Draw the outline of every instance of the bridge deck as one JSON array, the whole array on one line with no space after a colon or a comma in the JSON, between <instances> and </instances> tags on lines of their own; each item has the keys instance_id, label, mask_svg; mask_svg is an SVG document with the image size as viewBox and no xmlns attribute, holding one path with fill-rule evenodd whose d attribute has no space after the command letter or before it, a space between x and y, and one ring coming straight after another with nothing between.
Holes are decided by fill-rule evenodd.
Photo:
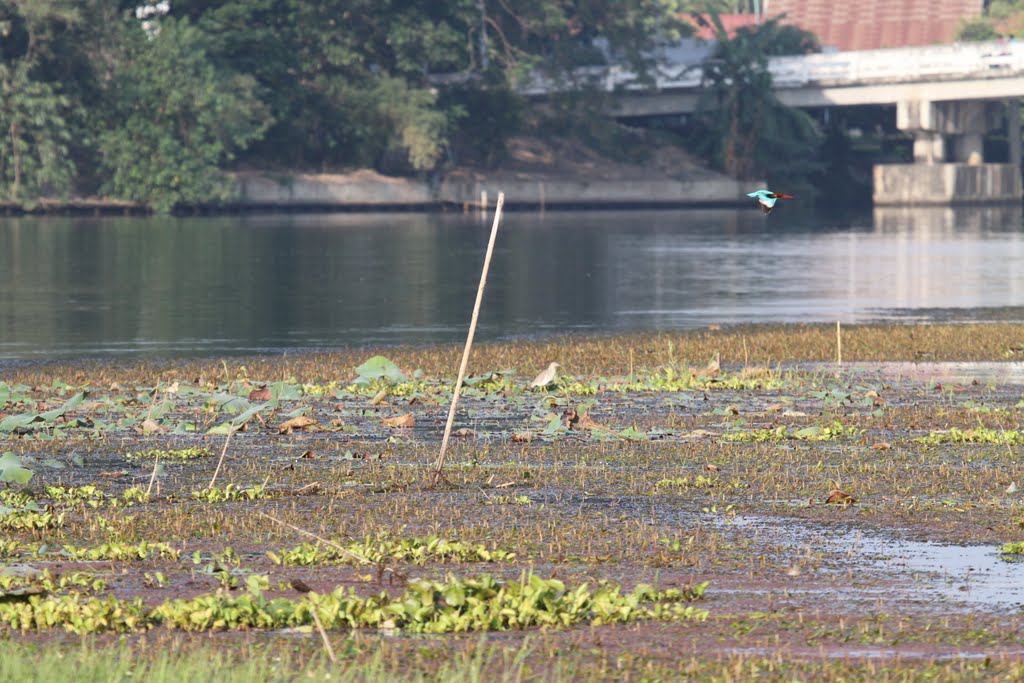
<instances>
[{"instance_id":1,"label":"bridge deck","mask_svg":"<svg viewBox=\"0 0 1024 683\"><path fill-rule=\"evenodd\" d=\"M788 105L802 107L889 104L914 99L937 101L999 99L1024 96L1024 43L1010 41L830 53L770 58L769 68L779 99ZM665 62L659 67L653 90L641 83L634 72L615 66L578 72L579 77L591 80L607 91L621 93L617 114L621 116L643 116L686 113L695 109L702 84L702 65ZM541 97L558 88L554 83L538 79L524 89L526 94Z\"/></svg>"}]
</instances>

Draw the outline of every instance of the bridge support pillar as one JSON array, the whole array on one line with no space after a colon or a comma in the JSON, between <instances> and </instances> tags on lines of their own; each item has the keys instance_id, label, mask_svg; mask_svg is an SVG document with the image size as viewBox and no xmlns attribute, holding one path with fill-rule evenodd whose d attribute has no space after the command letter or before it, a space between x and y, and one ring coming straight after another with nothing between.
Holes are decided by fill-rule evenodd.
<instances>
[{"instance_id":1,"label":"bridge support pillar","mask_svg":"<svg viewBox=\"0 0 1024 683\"><path fill-rule=\"evenodd\" d=\"M945 155L945 142L944 138L941 134L927 131L916 131L913 146L913 155L915 163L925 163L930 164L944 161Z\"/></svg>"},{"instance_id":2,"label":"bridge support pillar","mask_svg":"<svg viewBox=\"0 0 1024 683\"><path fill-rule=\"evenodd\" d=\"M983 152L983 135L999 124L999 118L1005 108L996 103L981 101L905 101L897 104L897 128L914 133L914 164L883 164L874 166L874 200L876 204L944 204L978 202L1021 201L1022 185L1019 163L1001 164L985 163Z\"/></svg>"}]
</instances>

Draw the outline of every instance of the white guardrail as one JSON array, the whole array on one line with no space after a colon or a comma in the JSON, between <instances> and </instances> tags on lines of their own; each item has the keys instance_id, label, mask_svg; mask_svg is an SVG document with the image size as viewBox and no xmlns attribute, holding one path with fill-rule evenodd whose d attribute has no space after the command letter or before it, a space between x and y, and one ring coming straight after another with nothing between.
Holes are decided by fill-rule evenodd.
<instances>
[{"instance_id":1,"label":"white guardrail","mask_svg":"<svg viewBox=\"0 0 1024 683\"><path fill-rule=\"evenodd\" d=\"M831 86L851 86L882 82L909 82L958 78L975 76L987 78L1014 75L1024 71L1024 42L1004 42L962 43L947 45L826 53L769 58L769 70L776 88L796 88L814 85ZM700 88L702 78L701 63L664 63L659 65L655 85L655 90L681 90ZM594 81L609 92L622 89L637 90L646 88L632 71L617 66L580 69L576 73L577 79ZM561 88L551 80L537 78L520 91L527 95L540 96Z\"/></svg>"}]
</instances>

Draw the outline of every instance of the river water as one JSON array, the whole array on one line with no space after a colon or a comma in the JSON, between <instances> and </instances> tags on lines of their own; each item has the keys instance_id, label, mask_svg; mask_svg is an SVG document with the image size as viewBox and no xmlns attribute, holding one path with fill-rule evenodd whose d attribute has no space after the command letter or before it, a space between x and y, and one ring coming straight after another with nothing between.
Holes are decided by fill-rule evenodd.
<instances>
[{"instance_id":1,"label":"river water","mask_svg":"<svg viewBox=\"0 0 1024 683\"><path fill-rule=\"evenodd\" d=\"M98 356L230 354L305 348L460 340L465 336L490 228L490 218L473 213L338 214L165 218L0 217L0 360ZM507 212L502 222L476 339L480 340L574 332L665 330L740 323L902 320L1024 320L1024 229L1020 207L880 208L846 217L801 211L790 204L765 217L756 210L649 210L589 212Z\"/></svg>"}]
</instances>

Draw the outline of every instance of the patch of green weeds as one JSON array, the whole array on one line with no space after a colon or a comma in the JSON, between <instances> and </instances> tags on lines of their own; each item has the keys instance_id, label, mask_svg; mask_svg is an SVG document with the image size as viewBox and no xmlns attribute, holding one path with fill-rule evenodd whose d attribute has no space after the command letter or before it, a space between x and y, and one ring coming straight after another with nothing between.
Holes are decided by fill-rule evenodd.
<instances>
[{"instance_id":1,"label":"patch of green weeds","mask_svg":"<svg viewBox=\"0 0 1024 683\"><path fill-rule=\"evenodd\" d=\"M0 507L0 529L16 531L35 531L59 528L63 526L65 521L65 513L61 512L18 509L6 507Z\"/></svg>"},{"instance_id":2,"label":"patch of green weeds","mask_svg":"<svg viewBox=\"0 0 1024 683\"><path fill-rule=\"evenodd\" d=\"M7 558L16 557L29 550L18 541L13 539L0 539L0 558Z\"/></svg>"},{"instance_id":3,"label":"patch of green weeds","mask_svg":"<svg viewBox=\"0 0 1024 683\"><path fill-rule=\"evenodd\" d=\"M13 630L20 631L62 628L69 632L81 635L111 631L124 632L145 630L153 624L141 599L125 600L109 596L104 598L94 597L83 598L74 594L56 596L31 595L24 601L8 601L0 603L0 623Z\"/></svg>"},{"instance_id":4,"label":"patch of green weeds","mask_svg":"<svg viewBox=\"0 0 1024 683\"><path fill-rule=\"evenodd\" d=\"M1024 555L1024 542L1008 542L1001 545L1000 552L1005 555Z\"/></svg>"},{"instance_id":5,"label":"patch of green weeds","mask_svg":"<svg viewBox=\"0 0 1024 683\"><path fill-rule=\"evenodd\" d=\"M1024 434L1017 430L1006 430L981 427L972 429L962 430L954 427L948 430L938 431L933 431L926 437L918 437L914 441L925 444L934 445L949 443L972 443L1006 445L1017 445L1024 444Z\"/></svg>"},{"instance_id":6,"label":"patch of green weeds","mask_svg":"<svg viewBox=\"0 0 1024 683\"><path fill-rule=\"evenodd\" d=\"M56 431L54 424L60 418L64 417L66 413L81 404L87 396L87 392L82 391L76 394L57 408L41 412L32 411L20 414L8 415L0 421L0 433L9 433L21 430L26 432L41 428L52 428Z\"/></svg>"},{"instance_id":7,"label":"patch of green weeds","mask_svg":"<svg viewBox=\"0 0 1024 683\"><path fill-rule=\"evenodd\" d=\"M214 503L234 501L244 501L270 498L272 494L267 489L266 485L255 485L247 488L243 488L237 485L229 483L224 488L208 488L192 491L190 495L191 499Z\"/></svg>"},{"instance_id":8,"label":"patch of green weeds","mask_svg":"<svg viewBox=\"0 0 1024 683\"><path fill-rule=\"evenodd\" d=\"M690 588L658 590L644 583L626 593L616 584L600 583L593 590L586 583L571 589L559 580L528 575L517 581L504 581L488 574L473 580L448 576L444 581L412 580L401 594L392 598L386 591L364 598L350 588L340 587L328 595L312 593L302 599L268 598L259 589L235 596L222 591L193 598L168 600L149 611L139 599L131 600L32 595L25 600L0 603L0 623L13 630L42 630L60 627L77 634L138 631L158 625L190 631L292 628L314 624L313 612L325 629L358 628L397 629L423 633L447 633L514 630L541 626L570 627L579 624L621 624L644 620L682 621L707 619L708 611L688 604L703 597L707 583Z\"/></svg>"},{"instance_id":9,"label":"patch of green weeds","mask_svg":"<svg viewBox=\"0 0 1024 683\"><path fill-rule=\"evenodd\" d=\"M91 561L135 561L162 558L177 560L180 555L180 551L163 542L154 542L142 541L136 544L116 542L106 543L92 547L77 547L73 545L62 545L62 552L72 560L80 561L84 560Z\"/></svg>"},{"instance_id":10,"label":"patch of green weeds","mask_svg":"<svg viewBox=\"0 0 1024 683\"><path fill-rule=\"evenodd\" d=\"M431 561L442 562L506 562L516 557L514 552L430 536L432 537L395 540L366 539L363 543L349 543L338 548L330 546L305 543L292 549L266 553L271 561L280 565L313 565L326 563L359 562L360 557L368 564L377 564L387 561L408 562L421 565Z\"/></svg>"},{"instance_id":11,"label":"patch of green weeds","mask_svg":"<svg viewBox=\"0 0 1024 683\"><path fill-rule=\"evenodd\" d=\"M501 496L493 496L484 501L484 505L521 505L525 506L532 505L534 501L526 495L510 496L503 495Z\"/></svg>"},{"instance_id":12,"label":"patch of green weeds","mask_svg":"<svg viewBox=\"0 0 1024 683\"><path fill-rule=\"evenodd\" d=\"M514 380L515 372L514 368L505 370L486 372L464 378L463 383L464 388L474 390L482 394L495 393L514 393L520 391L522 387ZM472 395L471 391L465 395Z\"/></svg>"},{"instance_id":13,"label":"patch of green weeds","mask_svg":"<svg viewBox=\"0 0 1024 683\"><path fill-rule=\"evenodd\" d=\"M94 509L102 506L108 496L94 485L74 486L51 485L45 488L45 494L54 504L71 506L84 505Z\"/></svg>"},{"instance_id":14,"label":"patch of green weeds","mask_svg":"<svg viewBox=\"0 0 1024 683\"><path fill-rule=\"evenodd\" d=\"M690 488L705 489L714 487L719 485L719 481L716 478L703 475L697 475L691 479L689 476L678 478L667 478L659 480L655 485L655 488Z\"/></svg>"},{"instance_id":15,"label":"patch of green weeds","mask_svg":"<svg viewBox=\"0 0 1024 683\"><path fill-rule=\"evenodd\" d=\"M784 425L774 428L757 429L746 431L739 431L723 434L721 438L728 441L749 442L755 443L781 441L785 440L830 441L848 437L857 437L863 434L864 430L853 427L847 427L839 422L834 422L830 425L822 426L814 425L801 428L795 428Z\"/></svg>"},{"instance_id":16,"label":"patch of green weeds","mask_svg":"<svg viewBox=\"0 0 1024 683\"><path fill-rule=\"evenodd\" d=\"M0 598L37 593L56 593L72 589L79 589L90 592L96 592L106 590L108 586L107 581L92 574L84 572L73 572L59 575L55 577L47 570L38 573L16 574L0 574Z\"/></svg>"}]
</instances>

